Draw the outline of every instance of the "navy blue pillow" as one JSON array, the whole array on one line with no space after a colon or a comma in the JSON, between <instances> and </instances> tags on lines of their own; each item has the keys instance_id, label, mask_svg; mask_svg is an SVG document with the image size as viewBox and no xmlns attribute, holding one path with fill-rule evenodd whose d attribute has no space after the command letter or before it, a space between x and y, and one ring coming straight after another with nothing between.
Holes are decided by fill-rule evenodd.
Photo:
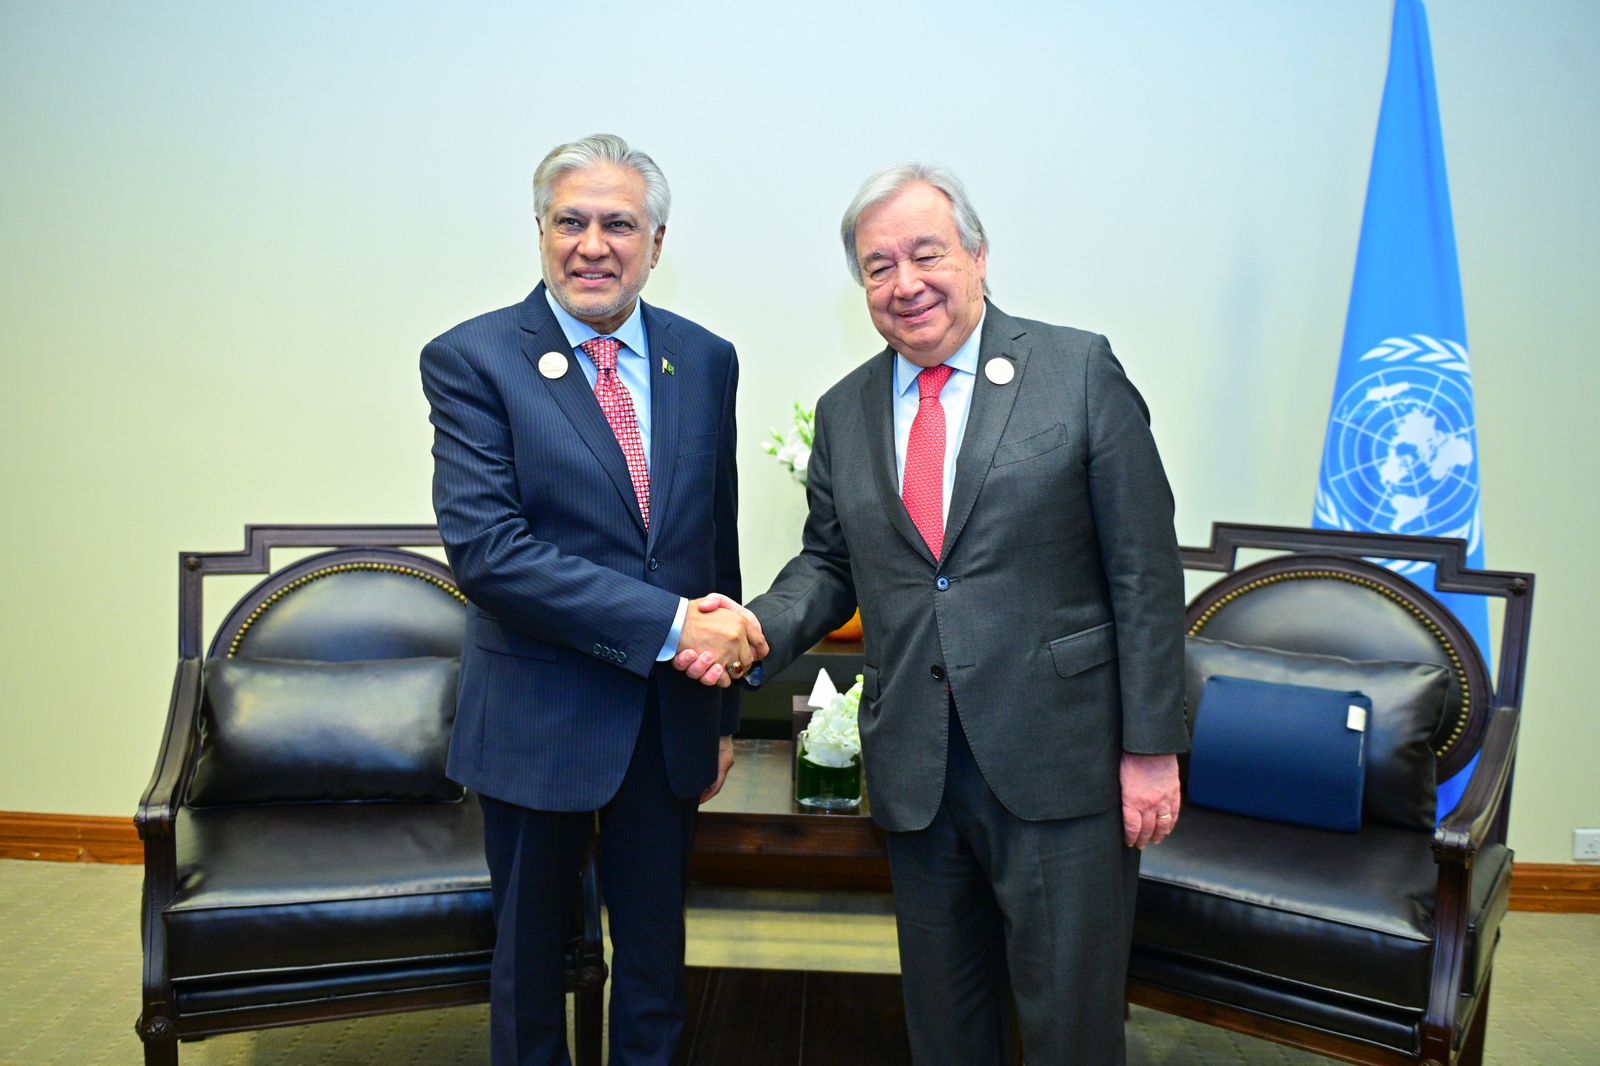
<instances>
[{"instance_id":1,"label":"navy blue pillow","mask_svg":"<svg viewBox=\"0 0 1600 1066\"><path fill-rule=\"evenodd\" d=\"M1365 729L1372 710L1371 700L1361 693L1214 675L1205 682L1197 710L1189 763L1188 798L1198 805L1263 819L1335 830L1360 830L1365 773Z\"/></svg>"},{"instance_id":2,"label":"navy blue pillow","mask_svg":"<svg viewBox=\"0 0 1600 1066\"><path fill-rule=\"evenodd\" d=\"M1185 698L1190 712L1196 711L1206 679L1216 675L1364 693L1373 701L1366 745L1367 770L1364 809L1365 820L1432 833L1437 820L1435 757L1429 742L1440 723L1449 687L1449 672L1440 666L1418 662L1353 660L1336 656L1293 652L1187 636Z\"/></svg>"}]
</instances>

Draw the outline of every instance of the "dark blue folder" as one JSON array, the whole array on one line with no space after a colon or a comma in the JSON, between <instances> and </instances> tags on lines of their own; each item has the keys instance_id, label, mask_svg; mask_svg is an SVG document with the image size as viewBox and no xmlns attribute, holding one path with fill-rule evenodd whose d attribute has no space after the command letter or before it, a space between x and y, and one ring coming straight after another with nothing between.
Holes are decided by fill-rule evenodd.
<instances>
[{"instance_id":1,"label":"dark blue folder","mask_svg":"<svg viewBox=\"0 0 1600 1066\"><path fill-rule=\"evenodd\" d=\"M1371 715L1371 700L1363 694L1217 675L1206 680L1196 715L1189 765L1188 797L1194 804L1258 818L1336 830L1360 830L1365 768L1365 726Z\"/></svg>"}]
</instances>

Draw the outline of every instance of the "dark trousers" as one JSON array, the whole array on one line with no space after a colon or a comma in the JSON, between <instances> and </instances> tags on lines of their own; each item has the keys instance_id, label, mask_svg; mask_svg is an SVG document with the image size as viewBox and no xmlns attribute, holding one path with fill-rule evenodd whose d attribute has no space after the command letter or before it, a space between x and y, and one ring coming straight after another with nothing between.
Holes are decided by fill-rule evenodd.
<instances>
[{"instance_id":1,"label":"dark trousers","mask_svg":"<svg viewBox=\"0 0 1600 1066\"><path fill-rule=\"evenodd\" d=\"M684 900L697 801L677 799L668 784L661 742L659 704L652 685L634 754L617 794L598 812L600 882L611 934L610 1063L664 1066L671 1062L685 1023ZM597 813L540 812L481 796L497 938L491 972L491 1049L493 1066L568 1066L563 950L570 931L580 868Z\"/></svg>"},{"instance_id":2,"label":"dark trousers","mask_svg":"<svg viewBox=\"0 0 1600 1066\"><path fill-rule=\"evenodd\" d=\"M945 787L940 811L926 830L888 834L906 1012L913 1061L920 1066L1008 1066L1016 1060L1010 1044L1012 997L1028 1066L1117 1064L1124 1061L1124 992L1140 853L1124 845L1120 809L1074 819L1028 822L1004 809L986 782L952 708Z\"/></svg>"}]
</instances>

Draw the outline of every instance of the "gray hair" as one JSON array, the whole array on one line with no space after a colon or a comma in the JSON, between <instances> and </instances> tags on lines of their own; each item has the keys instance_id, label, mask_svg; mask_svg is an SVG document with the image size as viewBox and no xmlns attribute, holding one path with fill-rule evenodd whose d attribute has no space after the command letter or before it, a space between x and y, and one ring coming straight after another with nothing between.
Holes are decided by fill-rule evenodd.
<instances>
[{"instance_id":1,"label":"gray hair","mask_svg":"<svg viewBox=\"0 0 1600 1066\"><path fill-rule=\"evenodd\" d=\"M985 230L960 180L944 167L914 162L907 162L890 166L868 177L845 211L841 224L840 233L850 274L857 284L865 284L856 252L856 234L862 216L869 210L896 196L911 184L919 182L927 184L938 190L950 201L962 247L974 257L988 245ZM989 293L986 282L983 291Z\"/></svg>"},{"instance_id":2,"label":"gray hair","mask_svg":"<svg viewBox=\"0 0 1600 1066\"><path fill-rule=\"evenodd\" d=\"M533 175L533 193L536 216L542 221L549 207L556 181L567 173L608 164L635 171L643 178L646 186L645 206L653 231L665 226L670 211L671 195L665 176L650 156L629 146L622 137L612 134L593 134L579 140L557 146L544 157Z\"/></svg>"}]
</instances>

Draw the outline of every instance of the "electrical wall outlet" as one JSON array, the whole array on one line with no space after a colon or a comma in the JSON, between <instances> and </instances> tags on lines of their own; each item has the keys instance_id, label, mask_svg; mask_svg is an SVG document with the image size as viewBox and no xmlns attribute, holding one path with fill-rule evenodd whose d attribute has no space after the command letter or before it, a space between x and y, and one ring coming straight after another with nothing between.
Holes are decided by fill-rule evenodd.
<instances>
[{"instance_id":1,"label":"electrical wall outlet","mask_svg":"<svg viewBox=\"0 0 1600 1066\"><path fill-rule=\"evenodd\" d=\"M1600 863L1600 829L1575 829L1573 833L1573 856L1576 861L1583 862L1595 862Z\"/></svg>"}]
</instances>

